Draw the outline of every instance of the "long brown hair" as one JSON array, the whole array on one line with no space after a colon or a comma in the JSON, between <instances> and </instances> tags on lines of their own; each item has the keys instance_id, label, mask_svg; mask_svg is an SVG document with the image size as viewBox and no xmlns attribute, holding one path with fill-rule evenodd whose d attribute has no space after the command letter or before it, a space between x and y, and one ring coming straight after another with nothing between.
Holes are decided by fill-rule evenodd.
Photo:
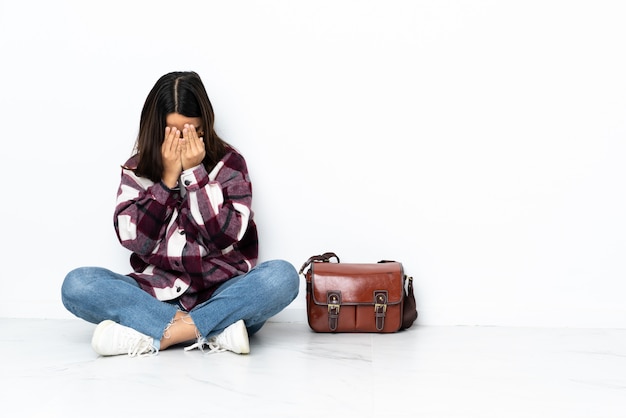
<instances>
[{"instance_id":1,"label":"long brown hair","mask_svg":"<svg viewBox=\"0 0 626 418\"><path fill-rule=\"evenodd\" d=\"M154 182L158 182L162 179L163 165L161 151L161 146L163 142L167 115L171 113L178 113L184 116L194 118L198 117L202 119L202 125L198 131L204 132L203 138L205 145L206 154L203 163L209 172L226 153L229 144L220 138L214 130L214 111L205 88L198 74L194 72L173 72L163 75L156 83L148 95L141 113L139 132L134 150L140 158L134 173L139 176L148 178Z\"/></svg>"}]
</instances>

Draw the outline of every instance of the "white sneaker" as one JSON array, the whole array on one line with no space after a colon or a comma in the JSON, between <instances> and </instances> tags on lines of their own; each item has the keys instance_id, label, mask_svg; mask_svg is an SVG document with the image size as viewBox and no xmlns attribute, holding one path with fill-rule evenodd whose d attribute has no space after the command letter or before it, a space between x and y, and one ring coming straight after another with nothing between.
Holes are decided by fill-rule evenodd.
<instances>
[{"instance_id":1,"label":"white sneaker","mask_svg":"<svg viewBox=\"0 0 626 418\"><path fill-rule=\"evenodd\" d=\"M223 332L216 336L209 338L208 340L201 336L196 343L185 348L185 352L197 348L204 352L204 346L206 345L211 349L207 352L209 353L229 351L239 354L248 354L250 351L247 329L243 320L240 320L235 323L225 328Z\"/></svg>"},{"instance_id":2,"label":"white sneaker","mask_svg":"<svg viewBox=\"0 0 626 418\"><path fill-rule=\"evenodd\" d=\"M154 339L139 332L133 329L122 325L110 320L106 320L97 325L92 338L92 347L95 352L103 356L108 356L126 354L131 357L140 356L154 355L159 352L153 345Z\"/></svg>"}]
</instances>

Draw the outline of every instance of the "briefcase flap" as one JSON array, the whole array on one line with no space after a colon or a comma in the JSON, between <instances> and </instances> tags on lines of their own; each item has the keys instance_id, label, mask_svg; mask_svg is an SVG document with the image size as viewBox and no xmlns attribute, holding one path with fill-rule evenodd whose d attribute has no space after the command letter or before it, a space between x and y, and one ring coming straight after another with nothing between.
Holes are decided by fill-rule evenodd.
<instances>
[{"instance_id":1,"label":"briefcase flap","mask_svg":"<svg viewBox=\"0 0 626 418\"><path fill-rule=\"evenodd\" d=\"M376 294L382 291L386 293L386 305L392 305L399 304L403 301L404 279L402 264L398 262L372 263L348 263L314 262L311 266L311 291L313 302L317 305L328 305L328 294L339 291L341 296L340 305L370 305L375 304Z\"/></svg>"}]
</instances>

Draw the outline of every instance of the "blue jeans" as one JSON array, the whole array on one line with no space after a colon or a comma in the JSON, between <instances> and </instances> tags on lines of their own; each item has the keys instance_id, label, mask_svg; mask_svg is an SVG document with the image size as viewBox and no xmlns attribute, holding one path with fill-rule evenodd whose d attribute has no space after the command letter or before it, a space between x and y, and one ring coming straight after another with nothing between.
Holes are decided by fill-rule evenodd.
<instances>
[{"instance_id":1,"label":"blue jeans","mask_svg":"<svg viewBox=\"0 0 626 418\"><path fill-rule=\"evenodd\" d=\"M166 328L178 310L183 310L175 301L160 301L140 288L133 278L98 267L80 267L68 273L63 283L61 291L63 304L72 313L78 317L95 324L108 319L129 327L153 338L157 347ZM231 279L220 286L209 300L193 308L189 313L201 335L209 338L222 332L225 328L241 319L245 322L249 335L256 333L270 317L277 314L296 298L299 290L299 275L290 263L280 260L262 262L246 274Z\"/></svg>"}]
</instances>

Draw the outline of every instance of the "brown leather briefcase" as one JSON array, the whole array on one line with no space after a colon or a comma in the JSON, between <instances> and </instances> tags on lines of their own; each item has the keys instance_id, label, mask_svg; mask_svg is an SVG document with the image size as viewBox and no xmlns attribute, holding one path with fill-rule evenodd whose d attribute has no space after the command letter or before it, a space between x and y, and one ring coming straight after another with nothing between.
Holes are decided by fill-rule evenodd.
<instances>
[{"instance_id":1,"label":"brown leather briefcase","mask_svg":"<svg viewBox=\"0 0 626 418\"><path fill-rule=\"evenodd\" d=\"M383 261L376 263L340 263L338 257L333 253L326 253L319 256L313 256L306 261L299 272L305 276L307 284L307 314L309 326L316 332L365 332L392 333L411 326L417 316L411 278L405 275L401 263L393 261ZM331 258L336 258L338 262L329 262ZM310 268L305 272L306 267Z\"/></svg>"}]
</instances>

